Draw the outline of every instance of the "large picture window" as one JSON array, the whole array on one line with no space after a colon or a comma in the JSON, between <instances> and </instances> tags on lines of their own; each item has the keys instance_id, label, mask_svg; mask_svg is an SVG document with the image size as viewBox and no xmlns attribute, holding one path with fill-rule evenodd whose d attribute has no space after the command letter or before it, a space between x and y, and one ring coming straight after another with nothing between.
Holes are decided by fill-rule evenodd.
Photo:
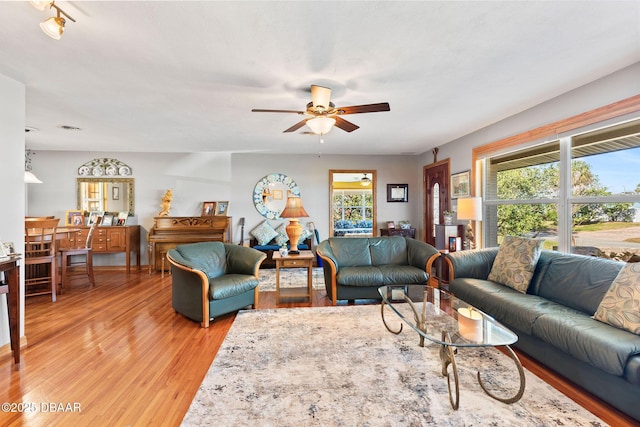
<instances>
[{"instance_id":1,"label":"large picture window","mask_svg":"<svg viewBox=\"0 0 640 427\"><path fill-rule=\"evenodd\" d=\"M572 134L504 154L487 157L485 161L484 191L485 195L485 246L497 246L505 235L537 236L545 239L545 248L626 260L640 255L640 120L636 119L594 130L583 131L577 130Z\"/></svg>"}]
</instances>

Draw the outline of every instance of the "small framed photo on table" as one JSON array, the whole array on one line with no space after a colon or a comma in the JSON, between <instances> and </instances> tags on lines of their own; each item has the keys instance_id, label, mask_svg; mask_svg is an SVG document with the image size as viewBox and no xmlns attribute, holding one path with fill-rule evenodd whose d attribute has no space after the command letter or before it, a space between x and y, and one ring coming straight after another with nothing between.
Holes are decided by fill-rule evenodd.
<instances>
[{"instance_id":1,"label":"small framed photo on table","mask_svg":"<svg viewBox=\"0 0 640 427\"><path fill-rule=\"evenodd\" d=\"M408 184L387 184L387 202L401 202L405 203L408 202Z\"/></svg>"},{"instance_id":2,"label":"small framed photo on table","mask_svg":"<svg viewBox=\"0 0 640 427\"><path fill-rule=\"evenodd\" d=\"M80 226L84 225L84 212L79 210L68 210L67 212L66 210L65 221L65 225L70 226Z\"/></svg>"},{"instance_id":3,"label":"small framed photo on table","mask_svg":"<svg viewBox=\"0 0 640 427\"><path fill-rule=\"evenodd\" d=\"M201 216L205 217L206 216L214 216L216 211L216 207L217 203L215 202L203 202L202 211Z\"/></svg>"},{"instance_id":4,"label":"small framed photo on table","mask_svg":"<svg viewBox=\"0 0 640 427\"><path fill-rule=\"evenodd\" d=\"M218 201L217 204L215 212L215 216L225 216L227 215L229 202L227 201Z\"/></svg>"}]
</instances>

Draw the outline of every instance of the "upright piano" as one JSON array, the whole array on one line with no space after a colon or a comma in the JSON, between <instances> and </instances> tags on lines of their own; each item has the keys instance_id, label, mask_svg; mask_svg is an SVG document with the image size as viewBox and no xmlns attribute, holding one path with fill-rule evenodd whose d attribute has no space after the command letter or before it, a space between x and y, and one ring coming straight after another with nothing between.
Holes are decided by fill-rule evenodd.
<instances>
[{"instance_id":1,"label":"upright piano","mask_svg":"<svg viewBox=\"0 0 640 427\"><path fill-rule=\"evenodd\" d=\"M148 234L149 272L168 269L168 264L163 261L168 250L182 244L209 241L219 241L228 243L232 235L231 230L231 217L223 216L191 217L173 217L163 216L154 218L154 225Z\"/></svg>"}]
</instances>

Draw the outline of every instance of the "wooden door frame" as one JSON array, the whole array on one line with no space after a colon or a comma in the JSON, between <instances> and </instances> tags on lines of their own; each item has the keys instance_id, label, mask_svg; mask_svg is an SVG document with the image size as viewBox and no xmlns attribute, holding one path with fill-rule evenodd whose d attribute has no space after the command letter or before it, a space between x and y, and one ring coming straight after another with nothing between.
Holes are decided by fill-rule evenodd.
<instances>
[{"instance_id":1,"label":"wooden door frame","mask_svg":"<svg viewBox=\"0 0 640 427\"><path fill-rule=\"evenodd\" d=\"M430 230L428 220L432 212L431 208L428 204L427 187L427 181L426 177L429 169L446 165L446 170L447 180L446 185L448 190L450 186L449 182L450 178L450 159L449 158L439 161L423 166L423 175L422 179L423 183L423 193L422 191L423 199L423 240L428 243L428 234ZM451 199L450 195L450 191L447 191L448 195L446 203L446 209L450 208Z\"/></svg>"}]
</instances>

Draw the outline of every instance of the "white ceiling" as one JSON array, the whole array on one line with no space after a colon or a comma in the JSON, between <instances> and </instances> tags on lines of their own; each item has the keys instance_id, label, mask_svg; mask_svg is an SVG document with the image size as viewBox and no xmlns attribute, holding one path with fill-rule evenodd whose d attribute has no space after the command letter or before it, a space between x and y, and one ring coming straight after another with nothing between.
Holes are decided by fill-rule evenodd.
<instances>
[{"instance_id":1,"label":"white ceiling","mask_svg":"<svg viewBox=\"0 0 640 427\"><path fill-rule=\"evenodd\" d=\"M56 41L44 35L37 24L55 13L38 11L25 1L0 3L0 73L26 84L26 125L39 129L26 135L27 148L38 150L76 150L156 152L272 152L342 154L406 154L426 151L640 61L640 1L496 2L389 2L355 1L273 2L168 1L150 2L120 1L107 2L61 1L55 3L78 21L68 22L62 40ZM293 114L251 113L252 108L302 110L310 99L309 84L327 85L333 89L332 99L338 107L389 101L392 111L342 116L361 128L349 134L335 127L320 145L319 136L281 132L303 118ZM61 125L80 127L81 131L62 130Z\"/></svg>"}]
</instances>

